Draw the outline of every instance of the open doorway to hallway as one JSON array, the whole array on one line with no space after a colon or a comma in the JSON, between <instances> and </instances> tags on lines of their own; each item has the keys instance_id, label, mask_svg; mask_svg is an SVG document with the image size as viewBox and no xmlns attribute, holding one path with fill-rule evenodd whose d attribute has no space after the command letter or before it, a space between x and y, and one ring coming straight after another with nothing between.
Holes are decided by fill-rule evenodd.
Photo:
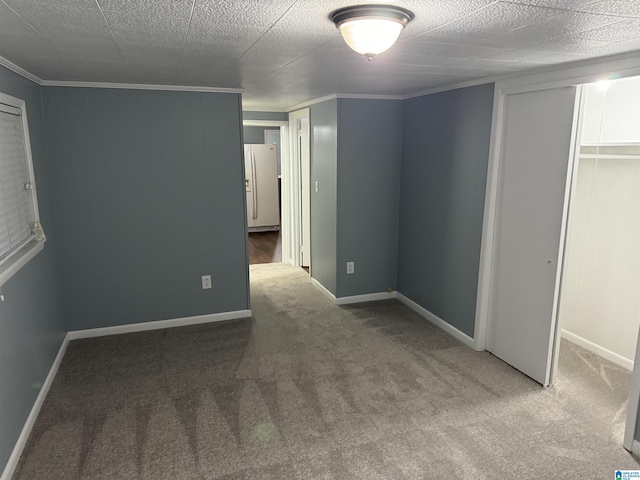
<instances>
[{"instance_id":1,"label":"open doorway to hallway","mask_svg":"<svg viewBox=\"0 0 640 480\"><path fill-rule=\"evenodd\" d=\"M282 164L283 150L281 146L282 139L286 142L286 121L245 121L243 123L243 130L245 165L245 186L247 198L247 213L249 265L282 262Z\"/></svg>"},{"instance_id":2,"label":"open doorway to hallway","mask_svg":"<svg viewBox=\"0 0 640 480\"><path fill-rule=\"evenodd\" d=\"M310 138L309 109L304 109L289 114L289 120L243 120L243 132L245 148L245 178L247 193L247 207L249 264L284 263L303 267L309 274L310 266ZM259 162L259 151L267 147L277 150L277 219L266 223L256 222L256 214L259 218L266 210L259 204L264 198L264 188L257 182L256 168ZM275 172L267 174L272 184Z\"/></svg>"}]
</instances>

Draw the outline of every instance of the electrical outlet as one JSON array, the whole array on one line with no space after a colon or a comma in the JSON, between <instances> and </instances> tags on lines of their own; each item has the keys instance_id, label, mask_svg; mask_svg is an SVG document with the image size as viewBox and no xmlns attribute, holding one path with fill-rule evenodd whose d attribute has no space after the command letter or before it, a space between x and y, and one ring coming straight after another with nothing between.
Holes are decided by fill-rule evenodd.
<instances>
[{"instance_id":1,"label":"electrical outlet","mask_svg":"<svg viewBox=\"0 0 640 480\"><path fill-rule=\"evenodd\" d=\"M315 181L315 192L318 193L319 191L319 182L317 181Z\"/></svg>"},{"instance_id":2,"label":"electrical outlet","mask_svg":"<svg viewBox=\"0 0 640 480\"><path fill-rule=\"evenodd\" d=\"M347 274L353 274L355 270L354 269L354 262L352 261L348 262L347 262L346 266L347 270Z\"/></svg>"},{"instance_id":3,"label":"electrical outlet","mask_svg":"<svg viewBox=\"0 0 640 480\"><path fill-rule=\"evenodd\" d=\"M202 285L202 289L211 289L212 287L211 279L211 275L205 275L201 277Z\"/></svg>"}]
</instances>

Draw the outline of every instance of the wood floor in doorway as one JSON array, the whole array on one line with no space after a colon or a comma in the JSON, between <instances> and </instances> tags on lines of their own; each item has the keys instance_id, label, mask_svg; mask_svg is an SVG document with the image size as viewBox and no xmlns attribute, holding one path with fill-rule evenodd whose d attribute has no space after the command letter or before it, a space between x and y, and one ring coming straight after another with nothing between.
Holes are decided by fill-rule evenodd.
<instances>
[{"instance_id":1,"label":"wood floor in doorway","mask_svg":"<svg viewBox=\"0 0 640 480\"><path fill-rule=\"evenodd\" d=\"M273 232L255 232L249 233L249 264L276 263L282 262L282 241L281 231Z\"/></svg>"}]
</instances>

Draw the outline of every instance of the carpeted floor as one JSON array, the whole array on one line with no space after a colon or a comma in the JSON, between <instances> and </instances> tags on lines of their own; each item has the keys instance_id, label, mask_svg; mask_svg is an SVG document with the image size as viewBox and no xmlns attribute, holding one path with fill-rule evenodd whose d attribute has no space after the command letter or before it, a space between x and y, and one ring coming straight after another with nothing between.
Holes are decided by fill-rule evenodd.
<instances>
[{"instance_id":1,"label":"carpeted floor","mask_svg":"<svg viewBox=\"0 0 640 480\"><path fill-rule=\"evenodd\" d=\"M547 391L488 353L473 351L394 300L338 308L309 284L305 271L280 264L251 266L253 319L75 341L71 343L21 459L15 479L154 479L442 479L447 478L500 479L613 479L614 469L639 469L639 464L621 446L630 373L571 344L563 344L559 385Z\"/></svg>"}]
</instances>

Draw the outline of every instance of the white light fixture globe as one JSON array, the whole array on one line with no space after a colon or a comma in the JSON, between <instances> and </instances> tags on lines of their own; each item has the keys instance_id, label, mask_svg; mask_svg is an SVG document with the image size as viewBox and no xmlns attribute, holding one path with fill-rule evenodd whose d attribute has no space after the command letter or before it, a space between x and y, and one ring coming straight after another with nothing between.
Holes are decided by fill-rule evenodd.
<instances>
[{"instance_id":1,"label":"white light fixture globe","mask_svg":"<svg viewBox=\"0 0 640 480\"><path fill-rule=\"evenodd\" d=\"M405 9L393 6L379 5L359 5L341 9L332 13L331 18L341 32L346 43L356 52L366 56L370 60L375 56L387 50L393 45L408 22L414 18L413 13Z\"/></svg>"}]
</instances>

